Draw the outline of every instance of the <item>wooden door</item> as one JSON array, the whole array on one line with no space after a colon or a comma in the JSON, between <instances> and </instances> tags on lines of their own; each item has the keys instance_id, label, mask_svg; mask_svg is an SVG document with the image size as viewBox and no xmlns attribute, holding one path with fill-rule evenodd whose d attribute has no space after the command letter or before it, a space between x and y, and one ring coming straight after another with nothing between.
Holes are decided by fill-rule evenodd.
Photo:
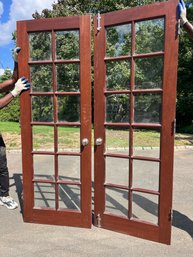
<instances>
[{"instance_id":1,"label":"wooden door","mask_svg":"<svg viewBox=\"0 0 193 257\"><path fill-rule=\"evenodd\" d=\"M170 244L171 234L172 193L174 138L174 129L178 47L176 9L178 1L172 0L165 2L157 3L104 14L95 17L95 104L94 122L95 136L95 150L94 154L95 160L95 174L94 178L95 184L95 224L100 227L163 243Z\"/></svg>"},{"instance_id":2,"label":"wooden door","mask_svg":"<svg viewBox=\"0 0 193 257\"><path fill-rule=\"evenodd\" d=\"M91 62L90 47L90 16L74 17L20 21L17 24L17 30L18 46L22 48L19 58L19 77L24 76L29 79L31 86L30 92L25 92L21 97L21 121L22 143L23 177L24 221L31 222L86 227L91 227L91 92L90 69Z\"/></svg>"}]
</instances>

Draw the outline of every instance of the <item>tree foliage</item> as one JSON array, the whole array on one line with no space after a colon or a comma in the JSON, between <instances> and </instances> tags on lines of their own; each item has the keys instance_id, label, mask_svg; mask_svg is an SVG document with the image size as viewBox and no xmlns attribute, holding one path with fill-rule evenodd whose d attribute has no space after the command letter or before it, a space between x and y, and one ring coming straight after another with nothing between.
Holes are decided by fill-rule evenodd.
<instances>
[{"instance_id":1,"label":"tree foliage","mask_svg":"<svg viewBox=\"0 0 193 257\"><path fill-rule=\"evenodd\" d=\"M193 127L192 125L193 119L193 42L192 40L187 34L184 30L181 30L180 38L179 51L178 74L177 97L177 111L176 115L177 121L177 127L180 131L184 131L184 129L183 128L188 126ZM193 22L193 7L192 7L187 10L188 18L188 19L192 24Z\"/></svg>"}]
</instances>

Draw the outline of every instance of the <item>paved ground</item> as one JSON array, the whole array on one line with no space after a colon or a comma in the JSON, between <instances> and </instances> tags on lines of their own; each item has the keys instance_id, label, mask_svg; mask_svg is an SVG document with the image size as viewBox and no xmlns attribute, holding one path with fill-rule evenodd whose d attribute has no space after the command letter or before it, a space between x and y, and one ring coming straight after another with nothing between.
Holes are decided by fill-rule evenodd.
<instances>
[{"instance_id":1,"label":"paved ground","mask_svg":"<svg viewBox=\"0 0 193 257\"><path fill-rule=\"evenodd\" d=\"M0 248L0 257L60 257L92 257L128 257L144 257L153 257L157 256L162 257L193 257L193 165L193 149L175 150L174 192L174 197L173 204L174 216L172 234L172 245L168 246L117 233L102 229L97 228L93 226L92 229L84 229L68 227L33 224L24 223L21 212L21 208L11 211L4 207L0 207L0 231L1 235ZM8 154L8 158L10 173L11 195L19 201L18 196L22 192L15 190L21 188L21 182L19 178L21 177L21 154L12 152Z\"/></svg>"}]
</instances>

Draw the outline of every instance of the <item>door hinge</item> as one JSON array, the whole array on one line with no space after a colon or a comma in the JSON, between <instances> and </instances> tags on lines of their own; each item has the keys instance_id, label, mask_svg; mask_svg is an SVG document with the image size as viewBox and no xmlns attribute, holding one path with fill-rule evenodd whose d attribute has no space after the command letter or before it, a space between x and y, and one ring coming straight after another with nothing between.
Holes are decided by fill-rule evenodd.
<instances>
[{"instance_id":1,"label":"door hinge","mask_svg":"<svg viewBox=\"0 0 193 257\"><path fill-rule=\"evenodd\" d=\"M96 226L100 228L101 228L101 215L99 213L96 217L96 222L97 222Z\"/></svg>"},{"instance_id":2,"label":"door hinge","mask_svg":"<svg viewBox=\"0 0 193 257\"><path fill-rule=\"evenodd\" d=\"M171 209L169 213L169 221L171 221L172 223L173 219L173 210Z\"/></svg>"},{"instance_id":3,"label":"door hinge","mask_svg":"<svg viewBox=\"0 0 193 257\"><path fill-rule=\"evenodd\" d=\"M100 13L101 12L98 12L97 17L97 31L99 32L101 28L100 23L101 18Z\"/></svg>"}]
</instances>

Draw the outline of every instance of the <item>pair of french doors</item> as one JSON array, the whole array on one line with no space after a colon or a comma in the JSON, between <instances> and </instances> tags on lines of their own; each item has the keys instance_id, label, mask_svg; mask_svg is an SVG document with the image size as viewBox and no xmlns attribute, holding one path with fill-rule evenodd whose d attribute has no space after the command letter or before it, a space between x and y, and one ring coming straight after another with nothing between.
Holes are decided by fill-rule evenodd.
<instances>
[{"instance_id":1,"label":"pair of french doors","mask_svg":"<svg viewBox=\"0 0 193 257\"><path fill-rule=\"evenodd\" d=\"M100 227L159 242L169 244L171 235L173 163L174 131L178 46L176 27L176 0L98 15L94 18L94 87L94 160L94 223ZM18 44L22 49L19 59L19 75L28 77L32 86L29 92L25 92L21 98L21 117L23 172L24 221L84 227L91 227L91 144L91 77L90 16L82 16L17 22Z\"/></svg>"}]
</instances>

